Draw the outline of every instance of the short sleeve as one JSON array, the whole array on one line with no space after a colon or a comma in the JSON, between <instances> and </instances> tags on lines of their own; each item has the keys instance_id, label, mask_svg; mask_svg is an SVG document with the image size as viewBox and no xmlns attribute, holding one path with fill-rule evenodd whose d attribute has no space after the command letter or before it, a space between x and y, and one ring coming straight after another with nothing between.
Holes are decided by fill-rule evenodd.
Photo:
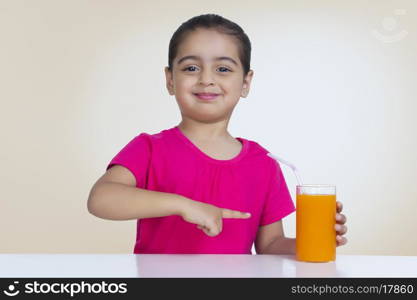
<instances>
[{"instance_id":1,"label":"short sleeve","mask_svg":"<svg viewBox=\"0 0 417 300\"><path fill-rule=\"evenodd\" d=\"M261 216L260 223L261 226L270 224L280 220L296 210L293 202L284 177L281 168L276 160L272 159L272 165L271 178L266 195L266 197Z\"/></svg>"},{"instance_id":2,"label":"short sleeve","mask_svg":"<svg viewBox=\"0 0 417 300\"><path fill-rule=\"evenodd\" d=\"M120 165L130 170L136 179L136 186L139 188L145 188L147 184L147 177L152 151L151 147L151 143L149 139L149 135L145 133L141 133L141 134L132 139L126 146L122 148L118 154L111 160L106 169L106 170L110 169L114 165Z\"/></svg>"}]
</instances>

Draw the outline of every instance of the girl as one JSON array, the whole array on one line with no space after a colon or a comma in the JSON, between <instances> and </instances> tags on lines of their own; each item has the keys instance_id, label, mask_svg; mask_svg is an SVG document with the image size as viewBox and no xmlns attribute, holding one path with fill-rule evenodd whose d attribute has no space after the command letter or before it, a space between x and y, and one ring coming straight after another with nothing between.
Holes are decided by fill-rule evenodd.
<instances>
[{"instance_id":1,"label":"girl","mask_svg":"<svg viewBox=\"0 0 417 300\"><path fill-rule=\"evenodd\" d=\"M209 14L195 17L182 24L172 36L169 46L169 63L165 70L167 88L170 95L174 94L183 118L178 125L155 134L141 133L130 141L110 162L105 173L92 187L88 201L88 211L97 217L114 220L137 219L137 235L134 253L211 253L250 254L254 242L257 254L295 254L295 239L285 238L281 220L295 210L292 200L279 164L267 155L268 151L257 143L240 137L233 138L227 129L231 115L240 98L248 95L253 74L250 68L251 45L249 39L240 26L218 15ZM336 216L337 245L346 244L346 217L341 214L342 205L339 201Z\"/></svg>"}]
</instances>

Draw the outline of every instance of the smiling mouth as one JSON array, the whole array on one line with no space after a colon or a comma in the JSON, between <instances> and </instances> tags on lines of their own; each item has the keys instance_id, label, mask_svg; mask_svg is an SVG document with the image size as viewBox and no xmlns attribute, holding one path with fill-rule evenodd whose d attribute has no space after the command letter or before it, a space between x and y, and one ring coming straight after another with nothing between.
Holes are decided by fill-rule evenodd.
<instances>
[{"instance_id":1,"label":"smiling mouth","mask_svg":"<svg viewBox=\"0 0 417 300\"><path fill-rule=\"evenodd\" d=\"M213 100L217 98L220 94L210 93L194 93L194 95L200 99L205 100Z\"/></svg>"}]
</instances>

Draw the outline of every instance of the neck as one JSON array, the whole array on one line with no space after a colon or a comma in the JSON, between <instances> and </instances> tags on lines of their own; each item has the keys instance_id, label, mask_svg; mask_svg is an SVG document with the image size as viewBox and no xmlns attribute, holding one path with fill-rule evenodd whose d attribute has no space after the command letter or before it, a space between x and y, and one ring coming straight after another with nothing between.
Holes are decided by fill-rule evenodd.
<instances>
[{"instance_id":1,"label":"neck","mask_svg":"<svg viewBox=\"0 0 417 300\"><path fill-rule=\"evenodd\" d=\"M222 120L218 122L210 123L204 123L189 119L183 118L178 127L185 135L193 140L207 141L211 141L227 139L233 138L232 137L227 130L228 120Z\"/></svg>"}]
</instances>

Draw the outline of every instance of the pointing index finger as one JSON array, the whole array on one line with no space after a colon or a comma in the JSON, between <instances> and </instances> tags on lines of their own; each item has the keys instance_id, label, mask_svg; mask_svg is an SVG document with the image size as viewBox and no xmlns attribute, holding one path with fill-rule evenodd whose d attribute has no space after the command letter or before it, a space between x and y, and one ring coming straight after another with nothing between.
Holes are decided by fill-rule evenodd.
<instances>
[{"instance_id":1,"label":"pointing index finger","mask_svg":"<svg viewBox=\"0 0 417 300\"><path fill-rule=\"evenodd\" d=\"M241 219L245 219L250 218L251 214L249 213L242 212L228 209L222 209L222 218L228 218Z\"/></svg>"}]
</instances>

